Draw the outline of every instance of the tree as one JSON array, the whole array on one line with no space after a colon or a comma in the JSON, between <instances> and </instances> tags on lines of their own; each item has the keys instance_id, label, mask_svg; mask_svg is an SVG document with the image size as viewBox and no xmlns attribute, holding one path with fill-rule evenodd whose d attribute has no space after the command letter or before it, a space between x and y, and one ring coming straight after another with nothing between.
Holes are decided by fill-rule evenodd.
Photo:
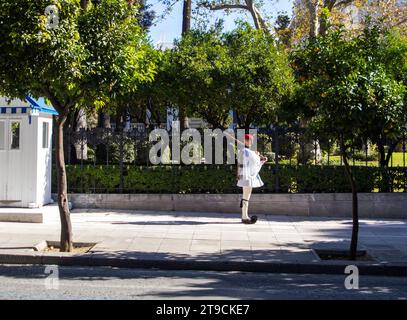
<instances>
[{"instance_id":1,"label":"tree","mask_svg":"<svg viewBox=\"0 0 407 320\"><path fill-rule=\"evenodd\" d=\"M182 36L185 36L191 29L191 24L192 4L192 0L183 0L183 6L182 27ZM178 110L179 112L179 118L181 122L181 130L185 129L188 125L189 120L188 120L186 108L181 104Z\"/></svg>"},{"instance_id":2,"label":"tree","mask_svg":"<svg viewBox=\"0 0 407 320\"><path fill-rule=\"evenodd\" d=\"M70 109L75 107L75 102L80 96L78 85L84 71L80 61L86 59L88 55L79 40L79 34L77 28L77 23L80 13L77 1L71 1L63 3L55 2L61 14L58 28L53 29L47 28L47 18L44 12L49 3L48 1L25 1L15 2L2 0L0 3L1 37L0 47L1 91L8 97L24 98L26 94L30 94L47 97L59 113L56 122L57 126L55 134L57 153L58 202L61 219L61 247L65 251L72 251L72 229L69 214L65 171L63 150L63 127Z\"/></svg>"},{"instance_id":3,"label":"tree","mask_svg":"<svg viewBox=\"0 0 407 320\"><path fill-rule=\"evenodd\" d=\"M288 15L284 14L279 14L277 17L274 28L279 39L287 48L291 46L291 41L292 33L289 27L290 27L291 19Z\"/></svg>"},{"instance_id":4,"label":"tree","mask_svg":"<svg viewBox=\"0 0 407 320\"><path fill-rule=\"evenodd\" d=\"M378 65L374 60L367 58L366 50L363 46L363 37L346 38L344 28L336 31L331 31L324 37L320 36L307 41L293 53L293 66L301 84L307 110L303 110L310 115L310 129L317 135L339 143L346 173L352 189L352 209L353 225L349 256L352 260L356 259L359 227L357 187L354 173L349 163L350 154L353 148L360 148L365 141L375 135L374 129L380 126L382 131L389 135L396 135L405 124L405 113L404 98L406 91L405 85L393 77L383 65Z\"/></svg>"},{"instance_id":5,"label":"tree","mask_svg":"<svg viewBox=\"0 0 407 320\"><path fill-rule=\"evenodd\" d=\"M338 25L345 22L344 21L352 13L347 11L348 8L353 8L353 14L359 15L360 8L367 4L367 0L295 0L293 6L293 15L291 27L293 35L294 42L298 42L307 37L313 37L325 34L329 24Z\"/></svg>"},{"instance_id":6,"label":"tree","mask_svg":"<svg viewBox=\"0 0 407 320\"><path fill-rule=\"evenodd\" d=\"M151 10L152 5L150 4L147 5L145 0L138 0L139 9L136 15L137 21L143 29L148 30L153 24L153 22L156 16L156 12L153 10Z\"/></svg>"},{"instance_id":7,"label":"tree","mask_svg":"<svg viewBox=\"0 0 407 320\"><path fill-rule=\"evenodd\" d=\"M254 24L256 29L265 31L266 32L270 32L269 27L266 21L262 15L259 9L259 5L256 1L252 0L236 0L226 3L221 1L218 3L206 1L203 1L199 4L206 8L213 11L222 10L241 10L248 11L252 17Z\"/></svg>"},{"instance_id":8,"label":"tree","mask_svg":"<svg viewBox=\"0 0 407 320\"><path fill-rule=\"evenodd\" d=\"M229 65L227 72L227 82L231 85L229 99L230 102L237 114L241 127L248 128L251 123L259 126L280 123L279 114L282 106L286 99L288 99L292 93L294 88L294 79L291 68L289 66L288 56L283 45L278 43L274 36L252 28L249 24L245 23L240 26L231 32L227 33L223 36L224 42L228 49Z\"/></svg>"},{"instance_id":9,"label":"tree","mask_svg":"<svg viewBox=\"0 0 407 320\"><path fill-rule=\"evenodd\" d=\"M229 65L225 48L222 43L219 32L215 30L208 32L204 32L195 30L191 31L175 43L175 49L169 52L163 76L172 86L166 90L168 99L173 104L184 110L189 114L198 116L203 118L214 127L223 128L227 126L226 121L231 107L227 101L227 88L228 84L225 78L221 79Z\"/></svg>"},{"instance_id":10,"label":"tree","mask_svg":"<svg viewBox=\"0 0 407 320\"><path fill-rule=\"evenodd\" d=\"M120 116L127 115L136 120L140 123L144 123L148 128L152 121L153 122L159 124L166 114L166 108L165 103L161 104L161 96L159 90L160 86L156 84L159 83L161 79L160 79L162 67L163 53L148 46L146 49L146 56L148 56L148 60L151 65L150 67L154 67L154 78L149 79L149 81L145 81L138 86L136 90L127 90L123 93L115 97L113 105L114 105L117 115ZM147 110L150 114L150 119L147 119L148 115Z\"/></svg>"},{"instance_id":11,"label":"tree","mask_svg":"<svg viewBox=\"0 0 407 320\"><path fill-rule=\"evenodd\" d=\"M135 22L135 8L124 1L102 0L99 5L87 7L84 11L77 0L55 0L51 2L57 9L58 17L47 16L46 9L51 1L45 0L32 1L22 0L18 2L1 0L0 7L0 91L10 98L23 98L28 94L38 97L47 97L59 114L56 120L56 130L55 135L58 200L61 223L61 251L72 251L73 247L72 229L67 194L67 180L65 166L63 138L63 128L69 112L73 109L82 106L92 107L101 106L129 88L136 89L138 83L149 80L152 74L151 67L145 59L145 42L140 28Z\"/></svg>"},{"instance_id":12,"label":"tree","mask_svg":"<svg viewBox=\"0 0 407 320\"><path fill-rule=\"evenodd\" d=\"M162 14L160 18L163 19L167 14L171 12L174 6L180 1L184 2L183 3L182 18L181 23L182 21L182 35L186 33L191 29L192 11L192 0L159 0L165 7L164 13Z\"/></svg>"},{"instance_id":13,"label":"tree","mask_svg":"<svg viewBox=\"0 0 407 320\"><path fill-rule=\"evenodd\" d=\"M290 32L286 31L284 32L289 35L289 45L292 47L304 40L308 38L313 38L317 36L324 36L329 26L339 24L345 10L352 5L365 0L295 0L293 6L293 16L290 27ZM304 135L300 135L300 143L303 151L299 153L297 159L299 163L305 164L312 159L321 160L320 153L321 155L319 141L315 141L314 137ZM299 119L299 125L302 129L306 129L308 125L306 119Z\"/></svg>"},{"instance_id":14,"label":"tree","mask_svg":"<svg viewBox=\"0 0 407 320\"><path fill-rule=\"evenodd\" d=\"M384 21L388 28L399 27L405 35L406 29L407 14L406 5L399 0L295 0L293 6L293 15L291 27L293 42L297 43L307 37L312 37L325 34L329 24L336 25L345 25L348 30L357 33L361 33L366 25L367 17L370 16L379 21Z\"/></svg>"},{"instance_id":15,"label":"tree","mask_svg":"<svg viewBox=\"0 0 407 320\"><path fill-rule=\"evenodd\" d=\"M382 21L371 21L365 28L363 34L359 36L359 48L364 55L364 59L368 60L378 66L382 66L391 77L407 86L407 37L401 34L399 29L389 29L386 22ZM379 121L375 121L371 126L371 142L377 145L380 156L380 166L386 171L389 166L389 163L396 146L401 142L404 131L393 131L389 132L384 131L383 124ZM386 182L383 186L387 188L381 191L390 191ZM389 147L386 156L385 148L386 144ZM405 103L406 113L407 115L407 106ZM407 118L404 122L407 123Z\"/></svg>"},{"instance_id":16,"label":"tree","mask_svg":"<svg viewBox=\"0 0 407 320\"><path fill-rule=\"evenodd\" d=\"M230 122L229 113L232 109L236 112L240 127L248 129L251 124L261 125L278 122L278 110L285 98L289 96L293 90L294 80L284 48L276 42L274 37L252 27L245 22L232 32L224 33L219 29L214 29L208 32L196 30L192 31L177 42L174 49L168 53L166 68L157 75L157 79L163 78L167 81L161 81L161 87L166 89L168 99L173 105L188 107L188 112L204 119L214 127L221 128L226 128Z\"/></svg>"},{"instance_id":17,"label":"tree","mask_svg":"<svg viewBox=\"0 0 407 320\"><path fill-rule=\"evenodd\" d=\"M400 0L364 0L365 4L364 10L366 15L373 17L377 22L384 23L386 28L391 29L395 27L400 29L404 36L407 32L407 2Z\"/></svg>"},{"instance_id":18,"label":"tree","mask_svg":"<svg viewBox=\"0 0 407 320\"><path fill-rule=\"evenodd\" d=\"M155 70L155 51L144 36L145 26L141 25L138 19L139 11L133 6L127 8L123 0L122 11L117 10L116 6L103 1L82 17L80 27L87 49L96 54L88 61L92 66L101 67L97 76L91 75L84 80L84 86L90 89L87 95L88 99L83 99L82 104L91 106L102 111L102 127L111 129L110 120L115 119L117 131L123 130L123 124L127 114L127 104L126 97L135 95L144 83L152 81ZM106 145L98 145L96 155L101 159L106 158ZM95 29L99 36L95 39Z\"/></svg>"}]
</instances>

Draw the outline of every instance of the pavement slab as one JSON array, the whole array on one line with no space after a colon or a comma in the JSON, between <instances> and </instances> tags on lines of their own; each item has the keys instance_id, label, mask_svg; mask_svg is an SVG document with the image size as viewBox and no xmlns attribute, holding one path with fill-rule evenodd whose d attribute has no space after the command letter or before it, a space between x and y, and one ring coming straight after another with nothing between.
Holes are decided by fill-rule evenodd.
<instances>
[{"instance_id":1,"label":"pavement slab","mask_svg":"<svg viewBox=\"0 0 407 320\"><path fill-rule=\"evenodd\" d=\"M267 215L258 215L260 221L254 225L241 225L239 214L171 212L116 210L76 209L71 213L75 242L93 242L97 243L82 261L92 261L102 264L117 259L130 259L158 261L196 261L194 268L204 267L198 261L210 261L213 268L216 262L222 268L238 268L239 264L247 271L250 263L257 266L271 264L310 265L310 270L316 266L352 264L350 262L320 261L313 249L348 249L352 224L350 219L331 219L324 217L303 217ZM376 259L373 263L386 265L407 266L407 220L395 220L361 219L360 226L359 248L364 249ZM57 207L47 209L49 219L41 224L0 222L0 261L4 261L10 253L14 253L12 259L20 261L14 256L23 253L28 257L33 254L38 261L39 253L33 253L32 247L44 240L58 240L60 230ZM43 254L40 261L47 261ZM301 270L298 266L291 270ZM61 255L56 255L54 261Z\"/></svg>"}]
</instances>

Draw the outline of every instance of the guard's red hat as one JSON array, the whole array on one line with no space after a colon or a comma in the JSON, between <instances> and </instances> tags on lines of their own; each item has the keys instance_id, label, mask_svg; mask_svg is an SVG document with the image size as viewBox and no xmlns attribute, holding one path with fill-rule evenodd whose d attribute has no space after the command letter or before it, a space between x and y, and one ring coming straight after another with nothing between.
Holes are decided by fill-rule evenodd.
<instances>
[{"instance_id":1,"label":"guard's red hat","mask_svg":"<svg viewBox=\"0 0 407 320\"><path fill-rule=\"evenodd\" d=\"M247 140L253 140L253 135L249 134L245 134L244 139Z\"/></svg>"}]
</instances>

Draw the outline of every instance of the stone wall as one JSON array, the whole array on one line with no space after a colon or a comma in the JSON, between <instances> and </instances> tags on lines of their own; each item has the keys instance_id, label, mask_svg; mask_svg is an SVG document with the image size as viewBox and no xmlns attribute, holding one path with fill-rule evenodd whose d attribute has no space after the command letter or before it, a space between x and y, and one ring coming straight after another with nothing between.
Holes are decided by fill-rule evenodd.
<instances>
[{"instance_id":1,"label":"stone wall","mask_svg":"<svg viewBox=\"0 0 407 320\"><path fill-rule=\"evenodd\" d=\"M137 210L183 211L206 212L239 213L241 195L237 194L70 194L69 199L73 204L73 208L91 208ZM265 214L307 216L343 217L351 217L351 194L327 193L325 194L253 194L250 201L249 210L251 214L260 213ZM383 218L407 218L407 193L359 193L359 211L360 217Z\"/></svg>"}]
</instances>

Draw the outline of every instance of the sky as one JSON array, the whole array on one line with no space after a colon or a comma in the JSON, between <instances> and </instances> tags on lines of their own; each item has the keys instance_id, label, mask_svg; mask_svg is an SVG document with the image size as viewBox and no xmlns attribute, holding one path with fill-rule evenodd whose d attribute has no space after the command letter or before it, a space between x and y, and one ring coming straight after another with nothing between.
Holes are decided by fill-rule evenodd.
<instances>
[{"instance_id":1,"label":"sky","mask_svg":"<svg viewBox=\"0 0 407 320\"><path fill-rule=\"evenodd\" d=\"M154 26L151 27L150 32L150 36L153 43L172 43L174 39L179 38L181 34L182 22L182 13L183 1L179 0L174 6L172 11L166 15L164 19L159 19ZM264 0L264 4L261 11L268 15L276 16L278 12L285 12L290 15L292 11L292 0ZM224 11L211 12L211 20L212 24L217 18L224 18L225 21L224 26L225 31L228 31L234 28L236 19L239 18L252 23L252 20L250 14L235 12L227 16ZM161 16L164 11L165 7L160 0L146 0L147 4L151 4L152 8L157 14L157 16Z\"/></svg>"}]
</instances>

